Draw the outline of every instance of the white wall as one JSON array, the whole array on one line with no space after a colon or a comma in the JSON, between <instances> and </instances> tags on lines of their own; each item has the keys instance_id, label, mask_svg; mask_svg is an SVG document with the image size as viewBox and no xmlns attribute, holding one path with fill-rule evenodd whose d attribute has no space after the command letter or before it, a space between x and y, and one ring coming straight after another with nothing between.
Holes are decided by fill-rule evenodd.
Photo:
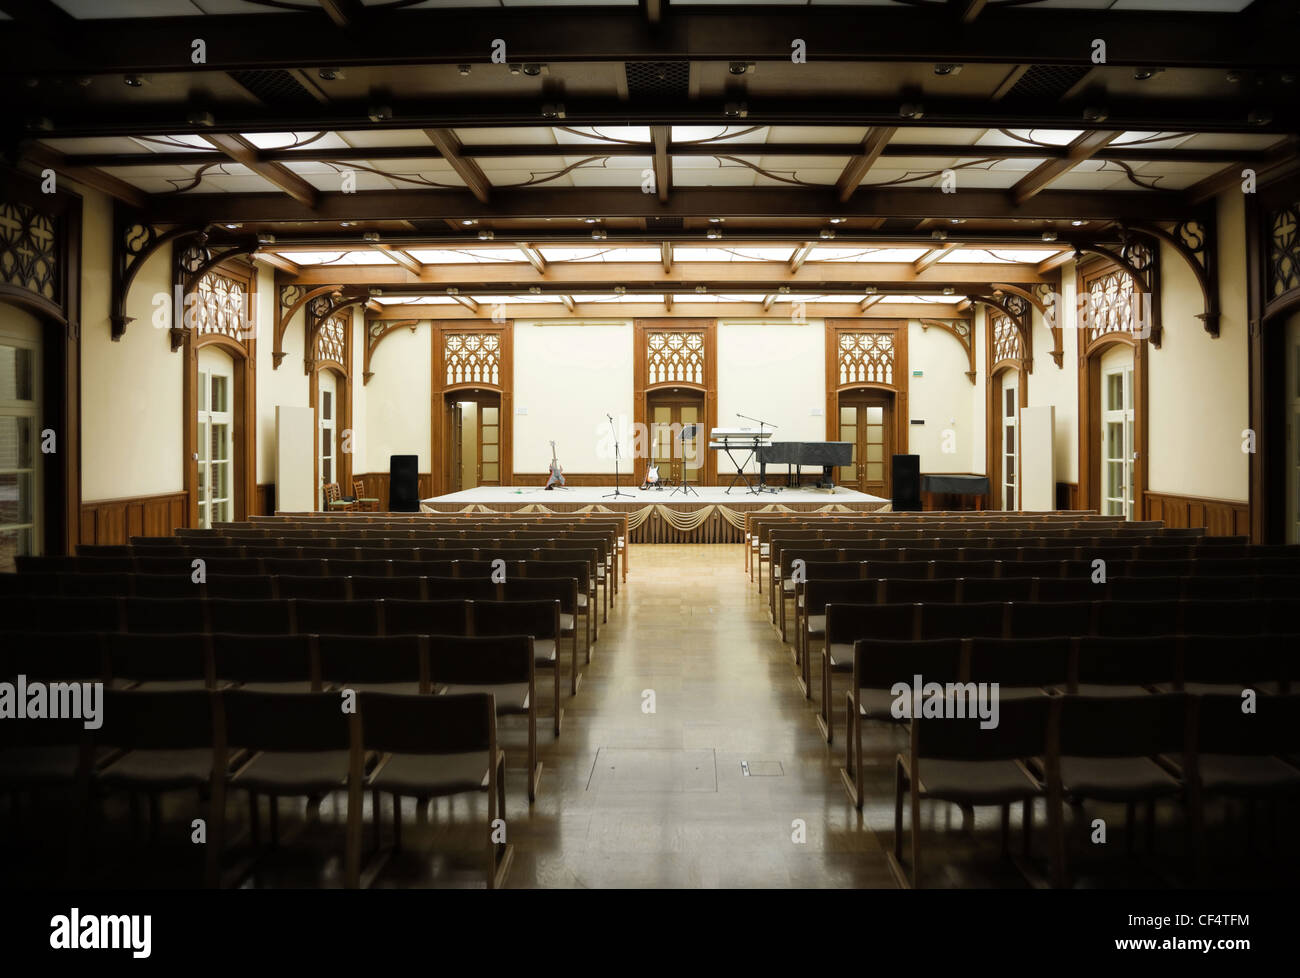
<instances>
[{"instance_id":1,"label":"white wall","mask_svg":"<svg viewBox=\"0 0 1300 978\"><path fill-rule=\"evenodd\" d=\"M516 473L534 474L547 472L551 459L550 440L555 440L560 463L567 473L614 473L614 459L606 415L611 413L619 424L620 448L624 457L619 469L625 476L630 470L631 439L629 430L633 419L633 326L631 322L584 324L581 320L514 323L514 375L513 468Z\"/></svg>"},{"instance_id":2,"label":"white wall","mask_svg":"<svg viewBox=\"0 0 1300 978\"><path fill-rule=\"evenodd\" d=\"M720 321L717 328L717 426L722 427L757 427L753 422L736 417L740 413L777 424L772 441L826 441L825 328L823 320L811 320L806 323L770 323L761 325ZM718 476L735 471L726 456L719 457ZM746 470L757 471L757 462L750 462Z\"/></svg>"},{"instance_id":3,"label":"white wall","mask_svg":"<svg viewBox=\"0 0 1300 978\"><path fill-rule=\"evenodd\" d=\"M257 274L257 348L256 352L258 384L256 395L257 421L257 483L274 483L277 461L276 407L307 407L310 402L310 383L303 367L304 329L304 311L300 309L287 326L284 341L285 356L278 369L273 369L273 356L277 299L273 270L258 265Z\"/></svg>"},{"instance_id":4,"label":"white wall","mask_svg":"<svg viewBox=\"0 0 1300 978\"><path fill-rule=\"evenodd\" d=\"M162 293L171 299L170 267L171 249L165 246L141 268L131 290L126 314L135 318L120 341L112 341L110 319L112 252L112 201L97 191L73 185L72 189L83 195L81 396L82 400L82 502L177 492L183 490L183 362L181 354L171 352L167 320L162 328L154 328L154 294Z\"/></svg>"},{"instance_id":5,"label":"white wall","mask_svg":"<svg viewBox=\"0 0 1300 978\"><path fill-rule=\"evenodd\" d=\"M1032 315L1033 370L1028 381L1028 407L1050 406L1054 407L1054 473L1059 482L1077 483L1078 428L1077 388L1078 376L1076 313L1075 307L1077 290L1074 263L1062 267L1061 299L1056 313L1062 325L1062 366L1058 367L1052 355L1054 338L1042 315L1034 308Z\"/></svg>"},{"instance_id":6,"label":"white wall","mask_svg":"<svg viewBox=\"0 0 1300 978\"><path fill-rule=\"evenodd\" d=\"M987 437L985 417L988 379L987 374L986 336L987 318L984 306L977 304L973 322L973 338L976 354L976 382L969 392L970 399L964 427L959 427L957 431L959 454L961 458L963 444L969 445L969 472L976 474L987 474L991 481L997 474L987 472Z\"/></svg>"},{"instance_id":7,"label":"white wall","mask_svg":"<svg viewBox=\"0 0 1300 978\"><path fill-rule=\"evenodd\" d=\"M427 321L422 321L411 330L402 329L390 334L376 350L370 367L374 373L365 395L365 441L367 462L364 469L359 467L360 455L354 459L354 470L378 473L388 473L390 454L415 454L419 456L419 472L431 473L431 329ZM354 424L360 428L362 421L354 416Z\"/></svg>"},{"instance_id":8,"label":"white wall","mask_svg":"<svg viewBox=\"0 0 1300 978\"><path fill-rule=\"evenodd\" d=\"M972 429L982 424L982 398L979 416L971 416L972 385L966 375L969 365L966 351L954 336L936 327L922 328L920 322L913 320L908 323L908 347L909 375L920 369L922 377L896 378L909 384L909 420L924 420L924 425L909 425L909 453L920 455L920 472L939 473L981 471L972 467ZM943 452L944 432L951 430L954 452Z\"/></svg>"},{"instance_id":9,"label":"white wall","mask_svg":"<svg viewBox=\"0 0 1300 978\"><path fill-rule=\"evenodd\" d=\"M1149 490L1238 501L1248 499L1248 455L1241 451L1242 431L1249 426L1247 336L1245 295L1244 206L1240 193L1233 191L1218 198L1219 277L1222 312L1219 338L1211 338L1197 316L1203 309L1200 290L1190 269L1171 247L1162 245L1160 255L1161 298L1163 329L1162 346L1149 354Z\"/></svg>"},{"instance_id":10,"label":"white wall","mask_svg":"<svg viewBox=\"0 0 1300 978\"><path fill-rule=\"evenodd\" d=\"M352 309L353 320L351 377L352 381L351 430L351 471L354 478L371 471L368 467L368 457L367 444L369 427L367 421L369 386L363 383L364 355L366 338L365 333L364 307L355 305ZM350 486L345 494L351 494Z\"/></svg>"}]
</instances>

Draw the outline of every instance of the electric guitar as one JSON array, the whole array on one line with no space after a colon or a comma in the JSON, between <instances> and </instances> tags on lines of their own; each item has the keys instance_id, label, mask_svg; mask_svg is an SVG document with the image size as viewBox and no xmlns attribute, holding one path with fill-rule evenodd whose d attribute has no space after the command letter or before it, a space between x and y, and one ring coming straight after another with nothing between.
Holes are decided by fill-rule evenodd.
<instances>
[{"instance_id":1,"label":"electric guitar","mask_svg":"<svg viewBox=\"0 0 1300 978\"><path fill-rule=\"evenodd\" d=\"M644 482L641 489L655 488L662 488L657 464L652 460L647 464Z\"/></svg>"},{"instance_id":2,"label":"electric guitar","mask_svg":"<svg viewBox=\"0 0 1300 978\"><path fill-rule=\"evenodd\" d=\"M551 490L558 486L560 488L567 488L563 474L563 470L558 461L555 446L556 442L550 441L553 457L549 469L549 476L545 488L547 490Z\"/></svg>"}]
</instances>

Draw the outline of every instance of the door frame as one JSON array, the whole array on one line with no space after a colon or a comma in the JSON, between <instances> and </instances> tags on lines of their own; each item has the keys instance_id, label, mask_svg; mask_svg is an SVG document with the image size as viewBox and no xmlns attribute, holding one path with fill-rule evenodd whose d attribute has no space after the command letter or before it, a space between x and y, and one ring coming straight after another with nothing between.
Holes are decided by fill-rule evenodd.
<instances>
[{"instance_id":1,"label":"door frame","mask_svg":"<svg viewBox=\"0 0 1300 978\"><path fill-rule=\"evenodd\" d=\"M431 496L445 495L449 490L449 443L451 435L446 395L454 392L490 391L500 396L499 433L500 485L504 487L513 485L513 320L496 323L489 320L431 320L430 439ZM448 337L455 334L495 335L498 341L498 383L448 383L446 379L445 345Z\"/></svg>"},{"instance_id":2,"label":"door frame","mask_svg":"<svg viewBox=\"0 0 1300 978\"><path fill-rule=\"evenodd\" d=\"M1028 374L1021 363L1010 361L1001 361L989 375L986 386L986 475L989 481L988 509L995 511L1003 509L1002 475L1003 453L1003 390L1001 378L1004 373L1011 371L1017 373L1017 432L1019 432L1019 412L1028 406ZM1018 443L1016 454L1017 478L1016 487L1020 489L1021 461L1021 447Z\"/></svg>"},{"instance_id":3,"label":"door frame","mask_svg":"<svg viewBox=\"0 0 1300 978\"><path fill-rule=\"evenodd\" d=\"M634 386L633 409L634 431L644 431L649 437L649 395L655 391L676 389L696 391L704 396L703 422L705 439L717 424L717 368L716 319L692 318L661 319L663 318L634 319ZM678 381L649 384L649 334L661 332L700 333L704 335L704 359L703 384ZM706 448L703 463L699 469L700 485L709 486L717 485L717 453ZM647 460L633 452L631 481L635 485L644 484ZM636 441L634 433L633 448Z\"/></svg>"},{"instance_id":4,"label":"door frame","mask_svg":"<svg viewBox=\"0 0 1300 978\"><path fill-rule=\"evenodd\" d=\"M891 450L883 453L884 481L883 498L892 498L892 455L902 454L893 443L897 436L897 395L895 391L875 386L846 387L837 392L837 407L833 425L828 425L828 429L833 429L828 436L828 440L839 441L839 411L846 406L846 400L851 404L856 403L860 397L878 401L883 399L887 404L886 410L890 412L894 430L890 432ZM860 454L854 464L859 468L867 462ZM856 490L866 492L861 487L863 480L859 474ZM861 429L862 425L860 418L856 426Z\"/></svg>"},{"instance_id":5,"label":"door frame","mask_svg":"<svg viewBox=\"0 0 1300 978\"><path fill-rule=\"evenodd\" d=\"M908 344L909 320L862 319L825 319L826 405L826 441L838 441L840 395L864 391L880 391L893 395L894 430L894 454L908 454L910 434ZM839 362L840 334L865 332L890 334L893 340L894 360L892 374L894 383L839 383ZM889 486L892 494L892 457L889 462Z\"/></svg>"},{"instance_id":6,"label":"door frame","mask_svg":"<svg viewBox=\"0 0 1300 978\"><path fill-rule=\"evenodd\" d=\"M692 385L677 385L670 387L659 385L646 391L647 443L653 452L653 434L654 426L653 413L654 401L670 397L675 405L685 405L688 401L694 405L698 405L701 419L705 417L707 410L707 398L700 389ZM703 440L697 432L696 451L699 461L696 478L703 478L707 459L707 447L701 451L701 440L707 446L707 432L703 432ZM665 477L665 473L660 473L661 480L672 481L672 465L675 460L670 458L669 463L670 472ZM681 445L680 428L673 440L677 445ZM696 424L702 428L705 423L702 419ZM644 463L648 465L651 460L648 456ZM683 458L683 473L685 468Z\"/></svg>"},{"instance_id":7,"label":"door frame","mask_svg":"<svg viewBox=\"0 0 1300 978\"><path fill-rule=\"evenodd\" d=\"M456 483L453 473L453 460L456 441L455 435L454 406L458 401L473 401L477 404L475 432L477 448L477 469L481 474L482 460L482 410L486 398L496 403L486 405L498 407L498 476L503 476L505 470L502 461L503 452L501 444L504 414L501 408L502 393L494 387L467 388L459 386L446 390L443 395L444 405L443 417L446 433L443 443L444 456L441 462L441 471L446 491L450 492ZM497 486L506 486L506 482L498 481ZM463 445L463 424L460 433ZM476 486L481 484L476 474Z\"/></svg>"}]
</instances>

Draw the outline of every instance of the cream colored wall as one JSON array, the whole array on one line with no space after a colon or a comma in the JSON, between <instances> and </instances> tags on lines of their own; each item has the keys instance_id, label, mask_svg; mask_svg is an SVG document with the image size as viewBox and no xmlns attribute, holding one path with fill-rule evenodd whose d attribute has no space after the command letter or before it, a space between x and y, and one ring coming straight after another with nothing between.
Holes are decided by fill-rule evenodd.
<instances>
[{"instance_id":1,"label":"cream colored wall","mask_svg":"<svg viewBox=\"0 0 1300 978\"><path fill-rule=\"evenodd\" d=\"M969 367L966 351L953 335L935 327L923 329L919 321L913 320L908 323L908 350L909 374L922 370L922 377L897 378L909 385L909 420L924 420L924 425L909 425L909 453L920 455L920 470L923 474L980 471L971 468L972 433L976 420L970 413L971 384L965 373ZM944 432L952 430L952 453L943 452Z\"/></svg>"},{"instance_id":2,"label":"cream colored wall","mask_svg":"<svg viewBox=\"0 0 1300 978\"><path fill-rule=\"evenodd\" d=\"M1057 314L1062 324L1063 365L1059 368L1051 355L1054 347L1053 335L1041 313L1034 309L1032 315L1033 368L1028 381L1028 405L1032 407L1051 405L1054 409L1054 469L1056 481L1071 483L1078 481L1078 451L1077 406L1078 396L1076 287L1074 265L1070 263L1062 269L1062 286Z\"/></svg>"},{"instance_id":3,"label":"cream colored wall","mask_svg":"<svg viewBox=\"0 0 1300 978\"><path fill-rule=\"evenodd\" d=\"M419 472L431 472L431 329L427 321L422 321L412 330L401 329L388 336L376 350L371 365L374 374L365 395L365 420L366 472L388 473L392 454L415 454L419 456ZM354 418L354 424L361 426L360 418Z\"/></svg>"},{"instance_id":4,"label":"cream colored wall","mask_svg":"<svg viewBox=\"0 0 1300 978\"><path fill-rule=\"evenodd\" d=\"M1244 207L1240 193L1231 191L1216 200L1219 242L1220 336L1216 339L1207 334L1197 316L1203 310L1200 290L1190 269L1171 247L1162 245L1160 253L1161 303L1163 334L1161 349L1150 349L1148 377L1149 401L1149 490L1238 501L1248 499L1248 455L1242 452L1242 431L1249 426Z\"/></svg>"},{"instance_id":5,"label":"cream colored wall","mask_svg":"<svg viewBox=\"0 0 1300 978\"><path fill-rule=\"evenodd\" d=\"M986 339L987 317L983 305L976 305L973 338L976 354L976 381L969 393L970 398L964 427L958 429L957 433L960 458L963 444L969 445L969 472L976 474L986 474L993 478L993 474L987 472L987 436L985 425L987 386L987 370Z\"/></svg>"},{"instance_id":6,"label":"cream colored wall","mask_svg":"<svg viewBox=\"0 0 1300 978\"><path fill-rule=\"evenodd\" d=\"M367 420L369 386L363 383L365 336L364 307L354 305L352 309L352 340L351 389L352 393L351 418L351 471L354 477L369 472L367 444L369 434ZM350 486L345 494L351 494Z\"/></svg>"},{"instance_id":7,"label":"cream colored wall","mask_svg":"<svg viewBox=\"0 0 1300 978\"><path fill-rule=\"evenodd\" d=\"M738 412L775 424L772 441L827 441L825 373L825 321L818 319L804 323L780 322L764 323L719 321L717 332L717 426L722 427L757 427L753 422L737 417ZM718 458L718 477L736 471L725 455ZM758 463L751 461L746 470L757 471ZM699 451L708 451L703 440Z\"/></svg>"},{"instance_id":8,"label":"cream colored wall","mask_svg":"<svg viewBox=\"0 0 1300 978\"><path fill-rule=\"evenodd\" d=\"M171 353L168 330L171 322L165 313L161 329L154 326L154 296L161 293L171 302L170 247L161 248L140 270L130 294L126 313L134 318L120 342L112 341L110 319L112 252L112 203L98 191L61 181L83 197L81 305L82 502L177 492L183 490L183 365L181 353Z\"/></svg>"},{"instance_id":9,"label":"cream colored wall","mask_svg":"<svg viewBox=\"0 0 1300 978\"><path fill-rule=\"evenodd\" d=\"M300 309L287 326L284 341L285 356L278 369L272 369L277 297L273 270L258 265L257 294L258 298L257 373L257 480L258 484L275 482L277 448L276 411L277 406L305 407L310 405L309 379L303 370L304 312Z\"/></svg>"},{"instance_id":10,"label":"cream colored wall","mask_svg":"<svg viewBox=\"0 0 1300 978\"><path fill-rule=\"evenodd\" d=\"M618 424L623 458L619 472L629 473L632 444L630 429L633 417L633 323L604 321L592 324L572 320L539 322L515 321L513 340L514 377L513 468L516 473L547 473L551 459L550 440L555 440L560 463L567 473L614 473L614 458L606 415L611 413Z\"/></svg>"}]
</instances>

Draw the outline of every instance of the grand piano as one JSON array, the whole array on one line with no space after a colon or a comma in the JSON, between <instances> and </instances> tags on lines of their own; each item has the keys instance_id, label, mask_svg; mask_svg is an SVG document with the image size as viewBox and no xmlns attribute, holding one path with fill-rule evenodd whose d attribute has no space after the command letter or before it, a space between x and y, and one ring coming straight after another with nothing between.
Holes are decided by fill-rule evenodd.
<instances>
[{"instance_id":1,"label":"grand piano","mask_svg":"<svg viewBox=\"0 0 1300 978\"><path fill-rule=\"evenodd\" d=\"M805 466L822 466L822 476L816 484L818 488L834 489L833 467L851 464L853 447L852 442L774 442L758 447L756 452L760 467L760 485L765 484L765 472L767 464L786 464L788 468L788 486L799 487L801 479L800 467Z\"/></svg>"}]
</instances>

